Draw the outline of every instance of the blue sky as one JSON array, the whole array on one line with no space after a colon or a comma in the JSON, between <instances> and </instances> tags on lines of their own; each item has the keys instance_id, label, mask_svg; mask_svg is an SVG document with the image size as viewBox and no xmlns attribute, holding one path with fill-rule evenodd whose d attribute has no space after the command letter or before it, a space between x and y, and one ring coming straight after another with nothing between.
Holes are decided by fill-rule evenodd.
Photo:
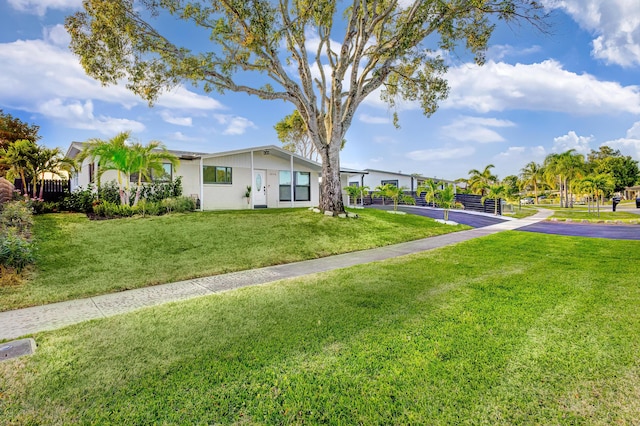
<instances>
[{"instance_id":1,"label":"blue sky","mask_svg":"<svg viewBox=\"0 0 640 426\"><path fill-rule=\"evenodd\" d=\"M499 177L517 173L529 161L541 162L547 154L573 148L585 154L605 143L640 161L640 0L543 0L551 12L551 34L543 34L525 26L499 26L494 35L485 66L479 68L462 55L449 57L450 96L433 116L427 119L413 104L404 104L399 111L401 130L391 125L392 112L373 94L358 110L340 159L343 167L380 169L450 179L466 176L470 168L480 169L492 162ZM67 148L71 142L97 137L108 139L120 131L130 130L139 141L160 140L170 149L215 152L279 143L273 125L294 109L282 101L265 101L242 94L207 94L187 83L162 96L152 109L122 86L103 87L86 75L67 47L68 37L62 26L65 17L79 8L82 0L0 0L0 108L24 121L40 125L43 145Z\"/></svg>"}]
</instances>

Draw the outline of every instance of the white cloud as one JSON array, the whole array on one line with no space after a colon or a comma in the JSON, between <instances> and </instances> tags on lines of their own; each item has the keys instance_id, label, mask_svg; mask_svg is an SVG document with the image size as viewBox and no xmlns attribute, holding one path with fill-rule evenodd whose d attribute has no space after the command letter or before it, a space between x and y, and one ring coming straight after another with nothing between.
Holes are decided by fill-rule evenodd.
<instances>
[{"instance_id":1,"label":"white cloud","mask_svg":"<svg viewBox=\"0 0 640 426\"><path fill-rule=\"evenodd\" d=\"M520 57L529 55L535 53L541 52L542 48L538 44L525 49L519 48L509 45L494 45L490 46L487 52L487 57L494 61L499 61L507 57Z\"/></svg>"},{"instance_id":2,"label":"white cloud","mask_svg":"<svg viewBox=\"0 0 640 426\"><path fill-rule=\"evenodd\" d=\"M168 135L168 139L176 141L185 142L202 141L202 138L200 138L188 136L178 131L179 132L175 132Z\"/></svg>"},{"instance_id":3,"label":"white cloud","mask_svg":"<svg viewBox=\"0 0 640 426\"><path fill-rule=\"evenodd\" d=\"M51 110L43 110L40 106L48 101L64 100L66 104L83 104L89 101L100 101L128 109L147 104L122 85L104 87L98 82L85 74L76 57L66 49L64 30L58 25L45 30L44 36L46 40L20 40L8 43L0 43L0 92L2 96L0 104L27 111L52 114ZM168 108L188 111L221 109L222 105L214 99L191 92L181 85L159 97L157 105Z\"/></svg>"},{"instance_id":4,"label":"white cloud","mask_svg":"<svg viewBox=\"0 0 640 426\"><path fill-rule=\"evenodd\" d=\"M166 122L171 124L190 127L192 124L192 117L179 117L172 115L168 110L164 110L160 112L161 118Z\"/></svg>"},{"instance_id":5,"label":"white cloud","mask_svg":"<svg viewBox=\"0 0 640 426\"><path fill-rule=\"evenodd\" d=\"M483 113L511 109L551 111L563 112L579 115L593 115L627 113L640 114L640 86L623 86L616 82L600 81L588 74L578 74L564 70L561 64L554 60L547 60L532 65L497 63L489 60L483 67L471 64L465 64L455 68L451 68L447 75L451 88L450 97L441 105L446 108L469 108Z\"/></svg>"},{"instance_id":6,"label":"white cloud","mask_svg":"<svg viewBox=\"0 0 640 426\"><path fill-rule=\"evenodd\" d=\"M53 9L75 9L80 8L82 4L82 0L8 0L8 3L15 9L24 12L32 13L41 16L43 16L48 8Z\"/></svg>"},{"instance_id":7,"label":"white cloud","mask_svg":"<svg viewBox=\"0 0 640 426\"><path fill-rule=\"evenodd\" d=\"M432 162L446 160L453 160L472 156L476 151L474 147L470 146L464 146L462 147L446 147L412 151L407 153L406 157L413 160Z\"/></svg>"},{"instance_id":8,"label":"white cloud","mask_svg":"<svg viewBox=\"0 0 640 426\"><path fill-rule=\"evenodd\" d=\"M636 0L544 0L546 7L561 9L569 15L584 29L591 32L596 37L593 41L592 55L610 64L615 64L627 67L640 65L640 2Z\"/></svg>"},{"instance_id":9,"label":"white cloud","mask_svg":"<svg viewBox=\"0 0 640 426\"><path fill-rule=\"evenodd\" d=\"M246 118L238 116L218 114L215 114L214 117L219 123L226 126L226 127L222 134L227 135L241 135L245 133L248 128L256 128L255 124L251 121Z\"/></svg>"},{"instance_id":10,"label":"white cloud","mask_svg":"<svg viewBox=\"0 0 640 426\"><path fill-rule=\"evenodd\" d=\"M554 138L554 144L552 150L559 153L564 152L568 150L573 149L578 153L585 154L585 155L589 153L591 149L589 144L594 140L593 136L584 137L586 136L578 136L575 131L569 131L566 135Z\"/></svg>"},{"instance_id":11,"label":"white cloud","mask_svg":"<svg viewBox=\"0 0 640 426\"><path fill-rule=\"evenodd\" d=\"M627 132L625 138L622 138L605 142L600 146L606 145L614 149L618 149L624 155L628 155L632 157L636 160L640 160L640 121L634 123L632 127Z\"/></svg>"},{"instance_id":12,"label":"white cloud","mask_svg":"<svg viewBox=\"0 0 640 426\"><path fill-rule=\"evenodd\" d=\"M62 24L60 24L50 27L45 27L43 30L43 37L46 42L53 45L60 46L66 48L69 44L71 40L69 35L66 30Z\"/></svg>"},{"instance_id":13,"label":"white cloud","mask_svg":"<svg viewBox=\"0 0 640 426\"><path fill-rule=\"evenodd\" d=\"M515 126L515 123L507 120L502 120L494 118L489 118L462 116L457 119L451 124L442 127L442 132L446 138L466 142L476 142L481 143L502 142L506 140L496 131L491 128L502 128Z\"/></svg>"},{"instance_id":14,"label":"white cloud","mask_svg":"<svg viewBox=\"0 0 640 426\"><path fill-rule=\"evenodd\" d=\"M358 116L359 120L365 123L370 124L388 124L392 121L387 117L377 116L372 116L368 114L363 113Z\"/></svg>"},{"instance_id":15,"label":"white cloud","mask_svg":"<svg viewBox=\"0 0 640 426\"><path fill-rule=\"evenodd\" d=\"M71 128L90 130L95 130L108 135L129 130L133 132L142 132L145 128L144 124L133 120L117 118L102 115L95 117L93 110L93 104L90 100L83 103L75 101L65 103L62 99L51 99L39 105L38 112L48 117L61 121L67 126Z\"/></svg>"}]
</instances>

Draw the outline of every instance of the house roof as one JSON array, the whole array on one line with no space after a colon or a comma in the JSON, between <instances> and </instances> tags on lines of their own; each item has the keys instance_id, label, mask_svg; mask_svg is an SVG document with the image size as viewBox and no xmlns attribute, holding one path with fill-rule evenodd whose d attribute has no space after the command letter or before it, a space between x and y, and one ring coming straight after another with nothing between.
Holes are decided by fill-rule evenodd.
<instances>
[{"instance_id":1,"label":"house roof","mask_svg":"<svg viewBox=\"0 0 640 426\"><path fill-rule=\"evenodd\" d=\"M236 150L222 152L202 155L202 159L214 158L226 156L242 154L254 152L259 152L265 155L272 155L284 159L290 159L292 156L295 161L306 164L309 168L319 170L323 169L321 164L274 145L253 147Z\"/></svg>"},{"instance_id":2,"label":"house roof","mask_svg":"<svg viewBox=\"0 0 640 426\"><path fill-rule=\"evenodd\" d=\"M191 160L198 159L203 156L208 154L195 152L174 150L166 150L171 153L177 157L182 160ZM79 142L73 141L69 147L65 155L68 158L74 159L84 148L88 142Z\"/></svg>"},{"instance_id":3,"label":"house roof","mask_svg":"<svg viewBox=\"0 0 640 426\"><path fill-rule=\"evenodd\" d=\"M386 171L382 170L370 169L365 169L365 171L370 172L374 172L381 173L398 176L411 177L421 179L432 179L436 182L454 183L454 181L435 177L429 177L418 174L406 174L399 172Z\"/></svg>"}]
</instances>

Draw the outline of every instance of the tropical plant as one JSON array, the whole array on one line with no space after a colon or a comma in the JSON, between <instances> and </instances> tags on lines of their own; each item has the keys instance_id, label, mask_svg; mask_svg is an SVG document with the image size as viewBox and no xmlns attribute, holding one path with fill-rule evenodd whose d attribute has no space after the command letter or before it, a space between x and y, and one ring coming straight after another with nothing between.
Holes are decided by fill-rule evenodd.
<instances>
[{"instance_id":1,"label":"tropical plant","mask_svg":"<svg viewBox=\"0 0 640 426\"><path fill-rule=\"evenodd\" d=\"M395 185L389 184L385 184L383 185L379 185L375 187L373 193L372 192L372 197L378 198L382 198L383 205L385 205L385 201L388 196L389 198L389 196L391 192L391 187L395 187Z\"/></svg>"},{"instance_id":2,"label":"tropical plant","mask_svg":"<svg viewBox=\"0 0 640 426\"><path fill-rule=\"evenodd\" d=\"M585 166L583 155L576 153L574 149L571 149L562 153L556 153L548 155L545 159L544 165L545 173L548 182L558 188L560 196L560 206L566 208L572 205L572 195L571 190L573 182L578 179L583 175Z\"/></svg>"},{"instance_id":3,"label":"tropical plant","mask_svg":"<svg viewBox=\"0 0 640 426\"><path fill-rule=\"evenodd\" d=\"M38 147L33 159L31 166L31 170L33 178L33 198L37 196L42 200L44 192L44 181L45 173L49 172L54 175L61 176L61 172L65 171L69 173L76 168L75 160L65 158L59 148L54 148ZM38 185L38 181L40 186L39 194L36 194Z\"/></svg>"},{"instance_id":4,"label":"tropical plant","mask_svg":"<svg viewBox=\"0 0 640 426\"><path fill-rule=\"evenodd\" d=\"M438 202L438 206L443 209L443 218L445 221L449 221L449 211L456 206L455 191L453 185L444 185L444 189L437 190L436 197Z\"/></svg>"},{"instance_id":5,"label":"tropical plant","mask_svg":"<svg viewBox=\"0 0 640 426\"><path fill-rule=\"evenodd\" d=\"M114 137L107 141L96 138L89 140L78 157L78 161L80 166L87 157L92 162L97 162L97 170L96 179L98 191L100 190L101 184L101 177L107 170L115 170L117 173L117 180L121 204L129 204L129 198L124 185L128 185L128 172L131 168L131 159L130 150L126 143L130 136L130 132L121 132ZM123 173L125 175L123 180Z\"/></svg>"},{"instance_id":6,"label":"tropical plant","mask_svg":"<svg viewBox=\"0 0 640 426\"><path fill-rule=\"evenodd\" d=\"M354 207L356 206L357 200L361 193L360 188L359 186L353 185L349 185L344 188L344 189L347 193L349 197L349 199Z\"/></svg>"},{"instance_id":7,"label":"tropical plant","mask_svg":"<svg viewBox=\"0 0 640 426\"><path fill-rule=\"evenodd\" d=\"M173 169L179 164L178 158L166 150L165 146L160 142L156 141L152 141L144 146L136 142L131 148L131 166L130 173L137 173L138 177L137 186L133 205L137 204L140 198L140 193L142 186L142 181L143 177L150 182L154 171L157 175L162 175L165 173L164 164L169 163Z\"/></svg>"},{"instance_id":8,"label":"tropical plant","mask_svg":"<svg viewBox=\"0 0 640 426\"><path fill-rule=\"evenodd\" d=\"M409 188L403 187L398 187L394 185L390 185L386 188L385 193L387 197L391 198L394 204L394 211L397 211L397 209L399 202L403 202L405 204L410 204L415 205L415 198L412 196L405 193Z\"/></svg>"},{"instance_id":9,"label":"tropical plant","mask_svg":"<svg viewBox=\"0 0 640 426\"><path fill-rule=\"evenodd\" d=\"M494 215L498 215L498 205L500 198L505 196L506 192L506 187L501 184L493 184L486 187L486 195L482 197L481 201L484 205L487 199L494 199Z\"/></svg>"},{"instance_id":10,"label":"tropical plant","mask_svg":"<svg viewBox=\"0 0 640 426\"><path fill-rule=\"evenodd\" d=\"M497 180L497 176L491 173L491 169L496 167L492 164L488 164L482 171L475 169L469 170L468 174L470 175L467 181L468 182L468 186L472 193L477 194L484 196L487 189L490 185L495 184Z\"/></svg>"},{"instance_id":11,"label":"tropical plant","mask_svg":"<svg viewBox=\"0 0 640 426\"><path fill-rule=\"evenodd\" d=\"M263 99L290 102L299 112L323 164L319 207L323 212L344 212L340 179L340 148L358 108L368 96L379 90L382 99L393 108L400 99L416 101L426 115L434 114L440 101L448 95L448 87L444 76L447 67L442 57L462 44L469 49L479 64L484 62L486 49L497 20L528 20L539 28L544 25L545 11L540 1L520 0L347 2L332 0L312 2L257 0L249 2L165 0L161 1L103 0L84 0L82 10L67 18L65 26L71 37L70 47L88 74L106 84L115 84L126 78L133 92L152 102L165 90L185 80L204 84L204 90L243 92ZM190 37L179 39L160 33L169 18L181 19L203 30L209 46ZM318 40L312 50L310 36ZM342 40L338 46L334 41L338 36Z\"/></svg>"},{"instance_id":12,"label":"tropical plant","mask_svg":"<svg viewBox=\"0 0 640 426\"><path fill-rule=\"evenodd\" d=\"M539 164L533 161L528 163L521 169L521 173L520 177L524 186L528 186L533 189L534 195L534 203L537 204L539 203L538 196L538 190L543 180L544 174L544 168Z\"/></svg>"},{"instance_id":13,"label":"tropical plant","mask_svg":"<svg viewBox=\"0 0 640 426\"><path fill-rule=\"evenodd\" d=\"M14 176L20 178L22 183L22 191L23 195L28 195L27 190L27 178L33 177L33 167L38 151L38 147L35 142L27 139L20 139L9 145L7 149L0 149L0 156L1 162L9 168L9 172Z\"/></svg>"},{"instance_id":14,"label":"tropical plant","mask_svg":"<svg viewBox=\"0 0 640 426\"><path fill-rule=\"evenodd\" d=\"M127 145L131 132L121 132L113 138L107 141L99 139L91 139L78 157L81 164L87 158L98 164L98 171L97 175L98 191L100 191L101 176L108 170L113 170L117 172L117 180L121 205L130 205L131 191L131 177L134 173L138 175L138 179L133 206L139 201L142 189L142 179L151 180L151 175L154 170L159 174L165 173L163 166L164 162L169 162L174 168L178 163L178 159L172 154L168 152L160 142L154 141L145 146L138 143Z\"/></svg>"},{"instance_id":15,"label":"tropical plant","mask_svg":"<svg viewBox=\"0 0 640 426\"><path fill-rule=\"evenodd\" d=\"M432 207L434 207L435 209L436 194L438 190L438 184L432 179L426 179L416 190L417 195L420 196L424 193L424 198L426 203L432 203Z\"/></svg>"},{"instance_id":16,"label":"tropical plant","mask_svg":"<svg viewBox=\"0 0 640 426\"><path fill-rule=\"evenodd\" d=\"M360 197L361 201L361 205L364 206L364 198L369 194L370 190L369 186L363 185L358 187L358 196Z\"/></svg>"}]
</instances>

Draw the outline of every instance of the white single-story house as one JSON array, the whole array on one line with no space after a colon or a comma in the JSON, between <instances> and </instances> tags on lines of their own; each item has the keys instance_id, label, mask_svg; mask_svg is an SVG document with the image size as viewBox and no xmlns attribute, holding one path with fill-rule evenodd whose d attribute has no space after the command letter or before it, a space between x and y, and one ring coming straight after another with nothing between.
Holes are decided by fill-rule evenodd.
<instances>
[{"instance_id":1,"label":"white single-story house","mask_svg":"<svg viewBox=\"0 0 640 426\"><path fill-rule=\"evenodd\" d=\"M310 207L319 205L319 179L322 168L320 164L273 145L209 154L168 150L179 158L181 164L173 170L168 162L165 169L171 178L182 176L183 195L199 199L202 210L210 210L279 207ZM86 159L77 174L72 177L71 190L95 182L97 163ZM74 158L83 150L83 143L73 142L67 152L67 157ZM107 171L101 177L102 182L116 180L116 171ZM246 199L247 186L251 186L251 198Z\"/></svg>"},{"instance_id":2,"label":"white single-story house","mask_svg":"<svg viewBox=\"0 0 640 426\"><path fill-rule=\"evenodd\" d=\"M387 184L391 184L397 187L404 187L408 191L413 192L427 180L430 178L419 175L413 174L405 174L398 172L394 172L371 169L365 169L360 171L356 170L343 170L343 186L368 186L372 192L377 187ZM455 182L443 179L431 178L439 184L440 189L442 189L442 184L451 184Z\"/></svg>"}]
</instances>

